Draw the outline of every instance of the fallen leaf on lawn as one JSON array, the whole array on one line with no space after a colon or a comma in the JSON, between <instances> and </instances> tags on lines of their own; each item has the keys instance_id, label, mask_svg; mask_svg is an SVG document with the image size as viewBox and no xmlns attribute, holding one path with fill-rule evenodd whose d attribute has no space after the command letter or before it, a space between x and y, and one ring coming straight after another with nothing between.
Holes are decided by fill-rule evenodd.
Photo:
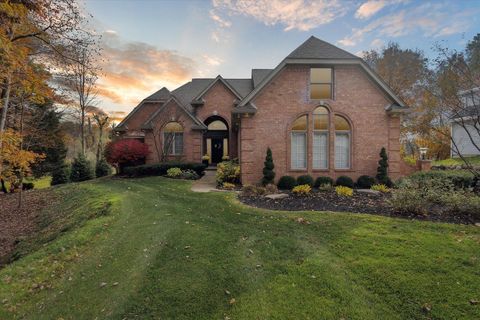
<instances>
[{"instance_id":1,"label":"fallen leaf on lawn","mask_svg":"<svg viewBox=\"0 0 480 320\"><path fill-rule=\"evenodd\" d=\"M426 303L422 306L422 309L426 312L430 312L432 308L432 306L430 304Z\"/></svg>"},{"instance_id":2,"label":"fallen leaf on lawn","mask_svg":"<svg viewBox=\"0 0 480 320\"><path fill-rule=\"evenodd\" d=\"M105 287L107 284L108 283L102 282L100 285L101 288Z\"/></svg>"},{"instance_id":3,"label":"fallen leaf on lawn","mask_svg":"<svg viewBox=\"0 0 480 320\"><path fill-rule=\"evenodd\" d=\"M114 282L113 285L114 286L118 286L119 283L118 282Z\"/></svg>"},{"instance_id":4,"label":"fallen leaf on lawn","mask_svg":"<svg viewBox=\"0 0 480 320\"><path fill-rule=\"evenodd\" d=\"M237 303L236 302L235 298L233 298L228 302L231 304Z\"/></svg>"},{"instance_id":5,"label":"fallen leaf on lawn","mask_svg":"<svg viewBox=\"0 0 480 320\"><path fill-rule=\"evenodd\" d=\"M189 249L191 246L188 245L183 248L185 249Z\"/></svg>"},{"instance_id":6,"label":"fallen leaf on lawn","mask_svg":"<svg viewBox=\"0 0 480 320\"><path fill-rule=\"evenodd\" d=\"M474 299L472 299L469 301L471 305L475 305L479 304L479 301Z\"/></svg>"},{"instance_id":7,"label":"fallen leaf on lawn","mask_svg":"<svg viewBox=\"0 0 480 320\"><path fill-rule=\"evenodd\" d=\"M249 253L252 254L254 253L252 249L249 249Z\"/></svg>"},{"instance_id":8,"label":"fallen leaf on lawn","mask_svg":"<svg viewBox=\"0 0 480 320\"><path fill-rule=\"evenodd\" d=\"M229 290L225 290L225 294L230 295L231 294Z\"/></svg>"}]
</instances>

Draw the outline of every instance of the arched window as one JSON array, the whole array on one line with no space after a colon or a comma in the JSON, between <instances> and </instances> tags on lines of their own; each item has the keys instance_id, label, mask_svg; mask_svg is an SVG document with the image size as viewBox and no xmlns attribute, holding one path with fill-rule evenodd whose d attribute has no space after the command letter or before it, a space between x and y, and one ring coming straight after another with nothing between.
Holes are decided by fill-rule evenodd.
<instances>
[{"instance_id":1,"label":"arched window","mask_svg":"<svg viewBox=\"0 0 480 320\"><path fill-rule=\"evenodd\" d=\"M208 125L208 130L228 130L226 124L223 122L219 120L215 120L209 124Z\"/></svg>"},{"instance_id":2,"label":"arched window","mask_svg":"<svg viewBox=\"0 0 480 320\"><path fill-rule=\"evenodd\" d=\"M351 136L351 130L349 122L343 117L336 114L334 118L335 138L335 169L348 169L350 168Z\"/></svg>"},{"instance_id":3,"label":"arched window","mask_svg":"<svg viewBox=\"0 0 480 320\"><path fill-rule=\"evenodd\" d=\"M164 152L168 155L183 155L183 128L181 124L177 122L170 122L165 125L163 132L163 146Z\"/></svg>"},{"instance_id":4,"label":"arched window","mask_svg":"<svg viewBox=\"0 0 480 320\"><path fill-rule=\"evenodd\" d=\"M307 116L305 115L296 119L293 124L291 130L291 169L306 169L307 165Z\"/></svg>"},{"instance_id":5,"label":"arched window","mask_svg":"<svg viewBox=\"0 0 480 320\"><path fill-rule=\"evenodd\" d=\"M313 112L313 143L312 162L313 169L328 169L328 141L329 119L329 110L325 107L317 107Z\"/></svg>"}]
</instances>

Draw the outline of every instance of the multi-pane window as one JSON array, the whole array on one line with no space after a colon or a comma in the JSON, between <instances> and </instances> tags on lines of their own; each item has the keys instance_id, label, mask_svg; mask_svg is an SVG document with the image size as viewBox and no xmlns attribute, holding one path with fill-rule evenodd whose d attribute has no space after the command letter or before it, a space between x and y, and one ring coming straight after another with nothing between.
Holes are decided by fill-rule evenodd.
<instances>
[{"instance_id":1,"label":"multi-pane window","mask_svg":"<svg viewBox=\"0 0 480 320\"><path fill-rule=\"evenodd\" d=\"M332 95L333 90L332 85L332 68L310 68L310 99L332 99Z\"/></svg>"},{"instance_id":2,"label":"multi-pane window","mask_svg":"<svg viewBox=\"0 0 480 320\"><path fill-rule=\"evenodd\" d=\"M169 155L183 155L183 128L180 123L176 122L170 122L165 125L163 132L163 144L164 152Z\"/></svg>"},{"instance_id":3,"label":"multi-pane window","mask_svg":"<svg viewBox=\"0 0 480 320\"><path fill-rule=\"evenodd\" d=\"M291 133L291 169L306 169L307 165L307 116L305 115L296 119L292 126Z\"/></svg>"},{"instance_id":4,"label":"multi-pane window","mask_svg":"<svg viewBox=\"0 0 480 320\"><path fill-rule=\"evenodd\" d=\"M351 132L350 125L347 120L343 117L336 114L334 118L335 138L335 169L350 169L350 138Z\"/></svg>"},{"instance_id":5,"label":"multi-pane window","mask_svg":"<svg viewBox=\"0 0 480 320\"><path fill-rule=\"evenodd\" d=\"M329 113L327 108L323 107L319 107L314 110L313 115L313 151L312 153L313 169L328 169L328 131Z\"/></svg>"}]
</instances>

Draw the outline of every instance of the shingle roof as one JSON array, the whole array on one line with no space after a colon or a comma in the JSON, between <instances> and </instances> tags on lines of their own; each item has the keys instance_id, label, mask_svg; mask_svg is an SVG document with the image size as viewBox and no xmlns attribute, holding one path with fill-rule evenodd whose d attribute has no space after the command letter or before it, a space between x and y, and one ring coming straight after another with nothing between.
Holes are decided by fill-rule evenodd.
<instances>
[{"instance_id":1,"label":"shingle roof","mask_svg":"<svg viewBox=\"0 0 480 320\"><path fill-rule=\"evenodd\" d=\"M193 108L190 104L194 98L208 86L214 79L211 78L207 79L193 79L189 82L172 91L171 94L176 97L179 102L189 111L193 113Z\"/></svg>"},{"instance_id":2,"label":"shingle roof","mask_svg":"<svg viewBox=\"0 0 480 320\"><path fill-rule=\"evenodd\" d=\"M331 44L312 36L287 56L287 59L358 59L360 58L350 53Z\"/></svg>"},{"instance_id":3,"label":"shingle roof","mask_svg":"<svg viewBox=\"0 0 480 320\"><path fill-rule=\"evenodd\" d=\"M259 86L257 85L274 69L252 69L252 77L253 87Z\"/></svg>"},{"instance_id":4,"label":"shingle roof","mask_svg":"<svg viewBox=\"0 0 480 320\"><path fill-rule=\"evenodd\" d=\"M242 98L244 97L253 90L252 80L250 79L225 79L225 81L229 83L237 92Z\"/></svg>"},{"instance_id":5,"label":"shingle roof","mask_svg":"<svg viewBox=\"0 0 480 320\"><path fill-rule=\"evenodd\" d=\"M166 88L164 87L159 90L146 98L143 100L149 101L167 100L170 96L170 91Z\"/></svg>"}]
</instances>

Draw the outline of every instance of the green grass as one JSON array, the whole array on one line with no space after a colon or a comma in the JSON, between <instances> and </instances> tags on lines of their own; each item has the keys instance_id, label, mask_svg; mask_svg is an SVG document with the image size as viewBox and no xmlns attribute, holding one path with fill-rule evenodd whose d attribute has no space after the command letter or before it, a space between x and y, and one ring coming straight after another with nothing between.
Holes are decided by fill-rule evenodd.
<instances>
[{"instance_id":1,"label":"green grass","mask_svg":"<svg viewBox=\"0 0 480 320\"><path fill-rule=\"evenodd\" d=\"M34 184L34 189L43 189L47 188L51 186L51 182L52 178L51 176L44 176L40 178L36 178L30 177L25 179L24 181L27 182L33 182ZM5 184L8 191L10 187L10 184L7 182Z\"/></svg>"},{"instance_id":2,"label":"green grass","mask_svg":"<svg viewBox=\"0 0 480 320\"><path fill-rule=\"evenodd\" d=\"M436 165L441 166L439 165L448 166L452 166L463 165L465 164L461 158L450 158L443 160L433 161L433 165ZM480 156L472 156L474 157L469 157L467 158L470 164L475 165L480 165Z\"/></svg>"},{"instance_id":3,"label":"green grass","mask_svg":"<svg viewBox=\"0 0 480 320\"><path fill-rule=\"evenodd\" d=\"M197 194L189 191L190 182L153 177L141 179L103 179L51 189L65 199L61 206L47 209L42 214L43 230L37 238L25 239L18 251L20 259L0 271L0 319L134 319L373 319L480 319L480 306L468 303L472 299L480 301L480 227L413 221L366 215L313 212L276 212L250 208L237 203L233 194L219 193ZM296 217L305 217L310 225L296 223ZM431 306L431 312L424 311L424 304Z\"/></svg>"}]
</instances>

